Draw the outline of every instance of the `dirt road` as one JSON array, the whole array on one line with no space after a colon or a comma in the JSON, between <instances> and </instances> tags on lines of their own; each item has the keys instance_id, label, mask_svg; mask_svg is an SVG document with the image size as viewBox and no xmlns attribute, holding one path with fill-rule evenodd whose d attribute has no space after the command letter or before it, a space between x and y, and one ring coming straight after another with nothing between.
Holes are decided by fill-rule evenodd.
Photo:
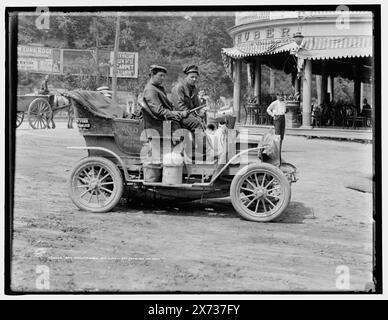
<instances>
[{"instance_id":1,"label":"dirt road","mask_svg":"<svg viewBox=\"0 0 388 320\"><path fill-rule=\"evenodd\" d=\"M283 156L298 167L300 180L293 186L291 204L280 222L273 223L255 223L242 220L238 217L228 199L193 203L177 206L171 204L160 208L157 203L127 207L125 198L114 211L106 214L96 214L79 211L71 201L67 193L67 181L73 164L86 155L85 151L69 150L65 146L84 145L83 140L76 129L70 130L60 125L54 130L33 130L23 124L17 131L15 189L13 223L12 289L19 292L44 291L98 291L163 292L192 291L209 292L310 291L365 290L372 280L372 195L371 191L372 163L372 146L358 143L317 140L308 140L298 137L286 137Z\"/></svg>"}]
</instances>

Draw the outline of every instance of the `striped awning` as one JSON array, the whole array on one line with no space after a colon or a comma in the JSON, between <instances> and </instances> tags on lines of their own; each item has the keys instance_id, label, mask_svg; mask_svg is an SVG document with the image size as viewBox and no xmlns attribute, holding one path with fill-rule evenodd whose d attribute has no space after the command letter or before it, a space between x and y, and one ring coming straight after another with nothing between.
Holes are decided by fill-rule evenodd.
<instances>
[{"instance_id":1,"label":"striped awning","mask_svg":"<svg viewBox=\"0 0 388 320\"><path fill-rule=\"evenodd\" d=\"M249 43L240 44L234 47L222 49L222 54L233 59L240 59L251 56L268 55L286 51L293 52L295 55L305 59L325 59L340 58L363 57L367 57L372 56L372 48L373 40L372 36L316 36L312 37L305 37L301 46L299 48L292 38L288 38L283 40L267 40Z\"/></svg>"},{"instance_id":2,"label":"striped awning","mask_svg":"<svg viewBox=\"0 0 388 320\"><path fill-rule=\"evenodd\" d=\"M320 59L346 58L363 57L372 57L373 40L372 36L353 36L351 37L314 37L306 38L300 49L298 50L297 55L302 58L311 60Z\"/></svg>"},{"instance_id":3,"label":"striped awning","mask_svg":"<svg viewBox=\"0 0 388 320\"><path fill-rule=\"evenodd\" d=\"M241 44L237 46L230 48L222 48L222 54L235 59L239 59L252 56L271 54L275 54L281 52L294 50L298 47L291 37L286 39L278 40L264 40L257 42L253 42Z\"/></svg>"}]
</instances>

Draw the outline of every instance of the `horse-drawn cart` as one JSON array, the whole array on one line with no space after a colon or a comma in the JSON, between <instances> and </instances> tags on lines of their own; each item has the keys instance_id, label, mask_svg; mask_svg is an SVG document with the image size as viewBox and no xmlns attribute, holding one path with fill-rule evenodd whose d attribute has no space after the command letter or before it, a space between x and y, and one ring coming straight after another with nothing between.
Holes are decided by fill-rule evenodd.
<instances>
[{"instance_id":1,"label":"horse-drawn cart","mask_svg":"<svg viewBox=\"0 0 388 320\"><path fill-rule=\"evenodd\" d=\"M82 210L94 212L107 212L113 209L125 191L127 196L135 198L140 197L152 200L167 199L175 202L208 198L217 198L230 196L233 205L238 214L247 220L264 222L274 220L286 210L291 196L291 183L296 181L295 174L296 168L290 164L279 162L275 164L266 162L266 152L274 149L274 145L261 145L249 143L237 138L230 147L223 163L220 159L213 161L186 161L181 169L174 178L177 182L165 181L164 174L168 168L163 162L159 167L162 173L163 178L158 180L157 164L155 174L150 176L146 170L153 167L144 162L144 146L152 142L175 143L173 135L159 140L144 131L146 118L143 109L143 119L120 118L120 114L110 108L111 100L95 92L74 91L67 94L74 106L75 118L79 130L86 142L86 146L68 147L74 149L83 149L88 151L88 156L80 160L73 169L69 181L69 194L74 204ZM236 131L229 129L229 133Z\"/></svg>"},{"instance_id":2,"label":"horse-drawn cart","mask_svg":"<svg viewBox=\"0 0 388 320\"><path fill-rule=\"evenodd\" d=\"M55 127L53 120L54 113L66 109L70 117L72 110L71 104L67 103L59 104L57 99L63 99L61 95L50 94L46 95L27 94L25 95L17 95L17 102L16 127L19 127L22 123L26 114L27 114L29 125L34 129L44 129L48 127L50 128L50 123L52 123L52 127Z\"/></svg>"}]
</instances>

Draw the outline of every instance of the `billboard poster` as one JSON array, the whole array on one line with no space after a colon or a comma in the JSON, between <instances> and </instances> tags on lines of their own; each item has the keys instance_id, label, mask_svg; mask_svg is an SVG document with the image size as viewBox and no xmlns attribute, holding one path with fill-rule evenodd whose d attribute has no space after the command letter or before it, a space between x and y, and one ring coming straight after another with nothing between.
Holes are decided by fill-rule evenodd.
<instances>
[{"instance_id":1,"label":"billboard poster","mask_svg":"<svg viewBox=\"0 0 388 320\"><path fill-rule=\"evenodd\" d=\"M110 51L106 50L98 50L98 66L100 74L104 76L109 77L110 75L111 64Z\"/></svg>"},{"instance_id":2,"label":"billboard poster","mask_svg":"<svg viewBox=\"0 0 388 320\"><path fill-rule=\"evenodd\" d=\"M67 49L63 49L63 74L72 74L76 75L83 74L92 74L96 73L94 69L95 69L96 60L95 59L93 50L87 50Z\"/></svg>"},{"instance_id":3,"label":"billboard poster","mask_svg":"<svg viewBox=\"0 0 388 320\"><path fill-rule=\"evenodd\" d=\"M137 78L138 76L138 53L132 52L118 52L117 63L117 77L126 78ZM112 76L113 72L113 61L114 53L112 50L110 55L111 59L111 64L112 66L110 72L110 76Z\"/></svg>"},{"instance_id":4,"label":"billboard poster","mask_svg":"<svg viewBox=\"0 0 388 320\"><path fill-rule=\"evenodd\" d=\"M60 49L44 47L18 45L18 70L41 73L84 75L95 75L112 76L113 72L113 51L104 50ZM117 77L122 78L138 78L138 52L118 52L117 67Z\"/></svg>"},{"instance_id":5,"label":"billboard poster","mask_svg":"<svg viewBox=\"0 0 388 320\"><path fill-rule=\"evenodd\" d=\"M61 62L61 50L59 49L53 49L52 58L52 72L55 73L62 73L63 71L62 67L63 65Z\"/></svg>"},{"instance_id":6,"label":"billboard poster","mask_svg":"<svg viewBox=\"0 0 388 320\"><path fill-rule=\"evenodd\" d=\"M55 55L60 55L60 49L55 49L43 47L25 46L20 45L18 48L18 70L29 71L33 72L46 73L60 73L60 59L56 61L56 68L54 72L53 68L53 56L55 51Z\"/></svg>"}]
</instances>

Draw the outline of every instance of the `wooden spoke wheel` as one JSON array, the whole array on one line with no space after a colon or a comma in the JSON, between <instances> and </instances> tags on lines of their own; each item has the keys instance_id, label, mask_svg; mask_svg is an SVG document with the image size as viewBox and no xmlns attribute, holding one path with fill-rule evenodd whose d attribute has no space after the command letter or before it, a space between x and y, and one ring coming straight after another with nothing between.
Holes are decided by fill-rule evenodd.
<instances>
[{"instance_id":1,"label":"wooden spoke wheel","mask_svg":"<svg viewBox=\"0 0 388 320\"><path fill-rule=\"evenodd\" d=\"M289 203L291 195L291 187L287 178L280 169L272 165L264 163L252 164L240 170L233 179L231 186L230 193L232 204L239 215L245 219L252 221L263 222L267 222L278 218L284 211L287 207Z\"/></svg>"},{"instance_id":2,"label":"wooden spoke wheel","mask_svg":"<svg viewBox=\"0 0 388 320\"><path fill-rule=\"evenodd\" d=\"M16 128L20 126L22 123L24 119L24 113L23 111L19 111L18 113L17 111L16 118Z\"/></svg>"},{"instance_id":3,"label":"wooden spoke wheel","mask_svg":"<svg viewBox=\"0 0 388 320\"><path fill-rule=\"evenodd\" d=\"M42 98L37 98L30 103L28 110L28 119L30 126L34 129L44 129L47 127L48 121L51 115L52 111L51 107L48 101Z\"/></svg>"},{"instance_id":4,"label":"wooden spoke wheel","mask_svg":"<svg viewBox=\"0 0 388 320\"><path fill-rule=\"evenodd\" d=\"M88 157L81 160L72 171L69 183L69 195L76 206L83 210L88 211L101 213L102 212L107 212L114 208L121 198L123 191L123 179L120 171L112 161L101 157Z\"/></svg>"}]
</instances>

